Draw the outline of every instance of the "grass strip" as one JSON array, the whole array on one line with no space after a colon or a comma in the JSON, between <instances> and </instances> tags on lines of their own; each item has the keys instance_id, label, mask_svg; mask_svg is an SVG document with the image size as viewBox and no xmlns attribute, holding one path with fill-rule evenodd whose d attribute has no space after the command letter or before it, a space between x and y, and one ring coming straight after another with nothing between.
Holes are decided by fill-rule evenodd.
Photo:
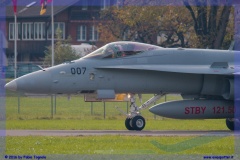
<instances>
[{"instance_id":1,"label":"grass strip","mask_svg":"<svg viewBox=\"0 0 240 160\"><path fill-rule=\"evenodd\" d=\"M199 136L195 137L191 136L187 137L150 137L128 136L107 136L91 136L69 137L32 136L20 137L6 137L6 154L21 154L25 155L34 154L42 155L51 154L185 154L193 154L216 155L234 155L234 136L215 137L217 136ZM166 148L158 147L155 143L160 144ZM193 144L194 141L194 145L188 145Z\"/></svg>"}]
</instances>

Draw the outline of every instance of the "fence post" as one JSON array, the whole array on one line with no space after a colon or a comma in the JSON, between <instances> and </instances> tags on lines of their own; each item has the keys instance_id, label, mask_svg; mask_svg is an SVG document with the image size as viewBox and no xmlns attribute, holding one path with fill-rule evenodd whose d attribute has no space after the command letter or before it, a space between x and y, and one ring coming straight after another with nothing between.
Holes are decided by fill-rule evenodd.
<instances>
[{"instance_id":1,"label":"fence post","mask_svg":"<svg viewBox=\"0 0 240 160\"><path fill-rule=\"evenodd\" d=\"M57 103L56 98L56 93L54 96L54 101L55 99L54 103L55 113L56 115L56 108L57 110L56 105L56 101Z\"/></svg>"},{"instance_id":2,"label":"fence post","mask_svg":"<svg viewBox=\"0 0 240 160\"><path fill-rule=\"evenodd\" d=\"M105 100L104 102L104 120L106 117L106 109L105 106L106 108L105 104Z\"/></svg>"},{"instance_id":3,"label":"fence post","mask_svg":"<svg viewBox=\"0 0 240 160\"><path fill-rule=\"evenodd\" d=\"M91 102L91 115L93 115L93 102Z\"/></svg>"},{"instance_id":4,"label":"fence post","mask_svg":"<svg viewBox=\"0 0 240 160\"><path fill-rule=\"evenodd\" d=\"M51 117L53 120L53 95L51 93Z\"/></svg>"},{"instance_id":5,"label":"fence post","mask_svg":"<svg viewBox=\"0 0 240 160\"><path fill-rule=\"evenodd\" d=\"M18 115L20 112L20 94L18 94Z\"/></svg>"},{"instance_id":6,"label":"fence post","mask_svg":"<svg viewBox=\"0 0 240 160\"><path fill-rule=\"evenodd\" d=\"M156 114L154 114L154 118L156 121ZM156 105L156 102L154 102L154 105Z\"/></svg>"}]
</instances>

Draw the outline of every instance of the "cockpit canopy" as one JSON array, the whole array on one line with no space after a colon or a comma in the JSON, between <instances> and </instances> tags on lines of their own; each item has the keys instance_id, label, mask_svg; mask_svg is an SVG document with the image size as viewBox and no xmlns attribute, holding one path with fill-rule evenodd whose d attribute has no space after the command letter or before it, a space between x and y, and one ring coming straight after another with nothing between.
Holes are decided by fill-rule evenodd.
<instances>
[{"instance_id":1,"label":"cockpit canopy","mask_svg":"<svg viewBox=\"0 0 240 160\"><path fill-rule=\"evenodd\" d=\"M95 58L102 59L113 58L117 58L129 56L139 54L144 52L147 51L160 49L163 48L158 46L147 44L135 42L126 41L122 41L120 42L116 42L110 43L104 46L89 54L84 57L85 58Z\"/></svg>"}]
</instances>

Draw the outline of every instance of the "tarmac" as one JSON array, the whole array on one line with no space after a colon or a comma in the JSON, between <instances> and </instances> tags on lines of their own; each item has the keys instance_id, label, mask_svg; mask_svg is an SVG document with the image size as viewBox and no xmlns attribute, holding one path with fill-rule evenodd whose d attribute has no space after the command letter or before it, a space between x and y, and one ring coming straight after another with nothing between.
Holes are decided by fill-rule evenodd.
<instances>
[{"instance_id":1,"label":"tarmac","mask_svg":"<svg viewBox=\"0 0 240 160\"><path fill-rule=\"evenodd\" d=\"M199 131L195 130L160 130L162 131L156 130L148 130L138 131L118 130L6 130L6 136L93 136L112 135L133 136L230 136L234 136L238 135L239 137L240 133L239 132L235 132L228 130L203 130Z\"/></svg>"}]
</instances>

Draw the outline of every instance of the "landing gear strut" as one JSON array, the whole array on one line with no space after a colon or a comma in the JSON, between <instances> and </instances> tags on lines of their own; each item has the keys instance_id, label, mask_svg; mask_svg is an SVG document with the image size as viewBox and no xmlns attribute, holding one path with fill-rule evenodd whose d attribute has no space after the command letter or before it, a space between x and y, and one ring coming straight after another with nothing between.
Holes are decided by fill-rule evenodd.
<instances>
[{"instance_id":1,"label":"landing gear strut","mask_svg":"<svg viewBox=\"0 0 240 160\"><path fill-rule=\"evenodd\" d=\"M130 97L130 101L131 103L130 108L130 112L127 114L126 115L127 117L125 121L125 125L128 130L135 130L140 131L144 128L146 124L145 119L141 116L140 111L140 110L144 109L148 107L153 103L155 102L163 96L165 94L160 94L156 95L147 101L139 107L135 104L136 99L134 94L131 94Z\"/></svg>"}]
</instances>

